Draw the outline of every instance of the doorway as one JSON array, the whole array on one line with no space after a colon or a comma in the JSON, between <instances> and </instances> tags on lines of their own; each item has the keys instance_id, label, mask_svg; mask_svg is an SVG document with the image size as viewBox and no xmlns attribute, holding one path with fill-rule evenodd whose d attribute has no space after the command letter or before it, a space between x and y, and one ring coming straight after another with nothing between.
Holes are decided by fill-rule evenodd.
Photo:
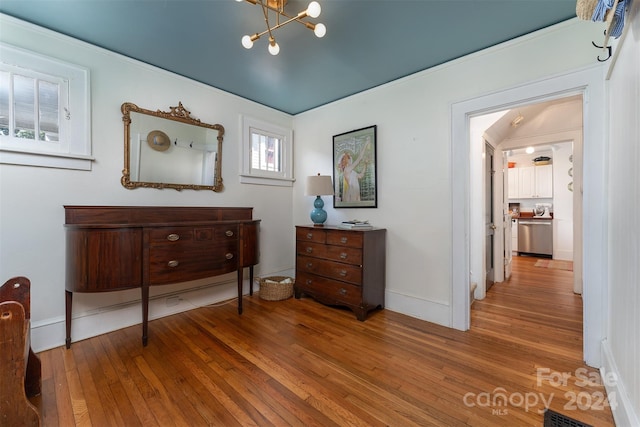
<instances>
[{"instance_id":1,"label":"doorway","mask_svg":"<svg viewBox=\"0 0 640 427\"><path fill-rule=\"evenodd\" d=\"M584 200L580 205L589 205L589 210L583 210L583 222L579 230L589 230L582 238L581 245L584 262L582 266L584 314L584 361L591 366L599 366L601 360L600 343L606 337L607 299L607 255L606 250L607 230L602 225L608 217L605 204L593 202L606 199L606 183L601 178L606 170L605 124L603 120L605 100L604 82L599 66L545 79L492 94L457 103L452 106L452 165L472 165L469 138L470 117L533 102L540 102L575 95L583 95L583 124L584 128L583 163L588 165L588 173L583 175L583 185L579 192ZM478 175L472 176L469 168L463 168L452 177L452 223L461 225L452 228L451 311L451 326L460 330L468 330L470 325L470 239L471 203L469 185Z\"/></svg>"}]
</instances>

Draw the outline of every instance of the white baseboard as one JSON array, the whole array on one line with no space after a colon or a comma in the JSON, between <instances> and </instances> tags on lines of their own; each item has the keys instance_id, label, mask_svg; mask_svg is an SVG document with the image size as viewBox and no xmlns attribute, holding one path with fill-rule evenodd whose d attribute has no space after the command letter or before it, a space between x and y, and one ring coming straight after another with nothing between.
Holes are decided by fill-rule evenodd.
<instances>
[{"instance_id":1,"label":"white baseboard","mask_svg":"<svg viewBox=\"0 0 640 427\"><path fill-rule=\"evenodd\" d=\"M602 355L603 365L600 371L609 399L615 401L611 408L616 426L640 426L640 417L635 412L626 390L623 380L619 372L607 340L602 340Z\"/></svg>"},{"instance_id":2,"label":"white baseboard","mask_svg":"<svg viewBox=\"0 0 640 427\"><path fill-rule=\"evenodd\" d=\"M450 305L444 303L418 298L394 292L387 289L385 296L385 307L392 311L398 312L413 317L441 325L451 327L451 309Z\"/></svg>"},{"instance_id":3,"label":"white baseboard","mask_svg":"<svg viewBox=\"0 0 640 427\"><path fill-rule=\"evenodd\" d=\"M553 254L553 259L556 260L560 260L573 261L573 251L568 251L558 250L554 249Z\"/></svg>"},{"instance_id":4,"label":"white baseboard","mask_svg":"<svg viewBox=\"0 0 640 427\"><path fill-rule=\"evenodd\" d=\"M149 320L155 319L190 310L195 308L227 301L232 304L236 304L237 290L237 283L234 279L189 289L156 295L150 298L149 305ZM142 319L141 299L102 308L93 312L74 314L72 321L71 337L73 342L89 338L141 323ZM34 353L65 345L65 316L61 316L31 323L31 342ZM249 281L245 279L243 293L248 295L249 287ZM254 287L254 291L260 290L257 281ZM142 336L142 329L140 325L140 336Z\"/></svg>"}]
</instances>

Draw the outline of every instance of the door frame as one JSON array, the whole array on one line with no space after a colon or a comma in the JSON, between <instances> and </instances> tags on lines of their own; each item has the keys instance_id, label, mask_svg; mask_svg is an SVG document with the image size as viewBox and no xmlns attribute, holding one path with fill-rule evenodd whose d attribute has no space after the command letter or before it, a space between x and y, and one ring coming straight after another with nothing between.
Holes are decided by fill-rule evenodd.
<instances>
[{"instance_id":1,"label":"door frame","mask_svg":"<svg viewBox=\"0 0 640 427\"><path fill-rule=\"evenodd\" d=\"M580 94L583 100L583 165L584 175L582 193L582 206L590 206L583 210L582 235L583 239L583 359L590 366L599 367L601 360L601 342L606 336L606 321L608 317L607 282L608 272L607 253L608 221L606 185L606 159L607 145L605 117L605 68L600 64L566 74L558 75L495 93L452 104L451 110L452 130L451 155L450 159L452 206L452 226L451 271L451 326L460 330L468 330L470 326L469 264L470 260L469 224L470 220L470 191L471 170L469 127L471 117L522 105ZM469 165L462 169L454 165Z\"/></svg>"}]
</instances>

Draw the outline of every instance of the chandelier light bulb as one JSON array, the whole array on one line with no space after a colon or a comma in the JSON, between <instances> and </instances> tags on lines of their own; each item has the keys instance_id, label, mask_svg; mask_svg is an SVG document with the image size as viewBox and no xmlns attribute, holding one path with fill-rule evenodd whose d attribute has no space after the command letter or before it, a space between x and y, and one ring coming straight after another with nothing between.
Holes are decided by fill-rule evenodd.
<instances>
[{"instance_id":1,"label":"chandelier light bulb","mask_svg":"<svg viewBox=\"0 0 640 427\"><path fill-rule=\"evenodd\" d=\"M321 11L321 7L319 3L316 1L312 1L309 5L306 12L308 16L312 18L316 18L320 15Z\"/></svg>"},{"instance_id":2,"label":"chandelier light bulb","mask_svg":"<svg viewBox=\"0 0 640 427\"><path fill-rule=\"evenodd\" d=\"M247 49L251 49L253 45L253 41L252 41L250 36L248 35L246 35L242 37L242 45Z\"/></svg>"},{"instance_id":3,"label":"chandelier light bulb","mask_svg":"<svg viewBox=\"0 0 640 427\"><path fill-rule=\"evenodd\" d=\"M314 34L319 38L321 38L325 36L326 32L326 28L324 24L320 23L319 23L315 25Z\"/></svg>"},{"instance_id":4,"label":"chandelier light bulb","mask_svg":"<svg viewBox=\"0 0 640 427\"><path fill-rule=\"evenodd\" d=\"M273 41L269 43L268 50L271 55L278 55L278 54L280 50L279 46L275 40L273 40Z\"/></svg>"}]
</instances>

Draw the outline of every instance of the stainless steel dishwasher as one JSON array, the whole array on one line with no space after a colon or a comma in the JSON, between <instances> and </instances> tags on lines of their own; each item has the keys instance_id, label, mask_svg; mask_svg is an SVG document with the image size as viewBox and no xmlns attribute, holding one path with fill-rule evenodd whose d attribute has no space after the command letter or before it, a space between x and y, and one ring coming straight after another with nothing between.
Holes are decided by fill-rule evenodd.
<instances>
[{"instance_id":1,"label":"stainless steel dishwasher","mask_svg":"<svg viewBox=\"0 0 640 427\"><path fill-rule=\"evenodd\" d=\"M526 219L520 218L518 222L518 253L553 256L553 226L552 219Z\"/></svg>"}]
</instances>

